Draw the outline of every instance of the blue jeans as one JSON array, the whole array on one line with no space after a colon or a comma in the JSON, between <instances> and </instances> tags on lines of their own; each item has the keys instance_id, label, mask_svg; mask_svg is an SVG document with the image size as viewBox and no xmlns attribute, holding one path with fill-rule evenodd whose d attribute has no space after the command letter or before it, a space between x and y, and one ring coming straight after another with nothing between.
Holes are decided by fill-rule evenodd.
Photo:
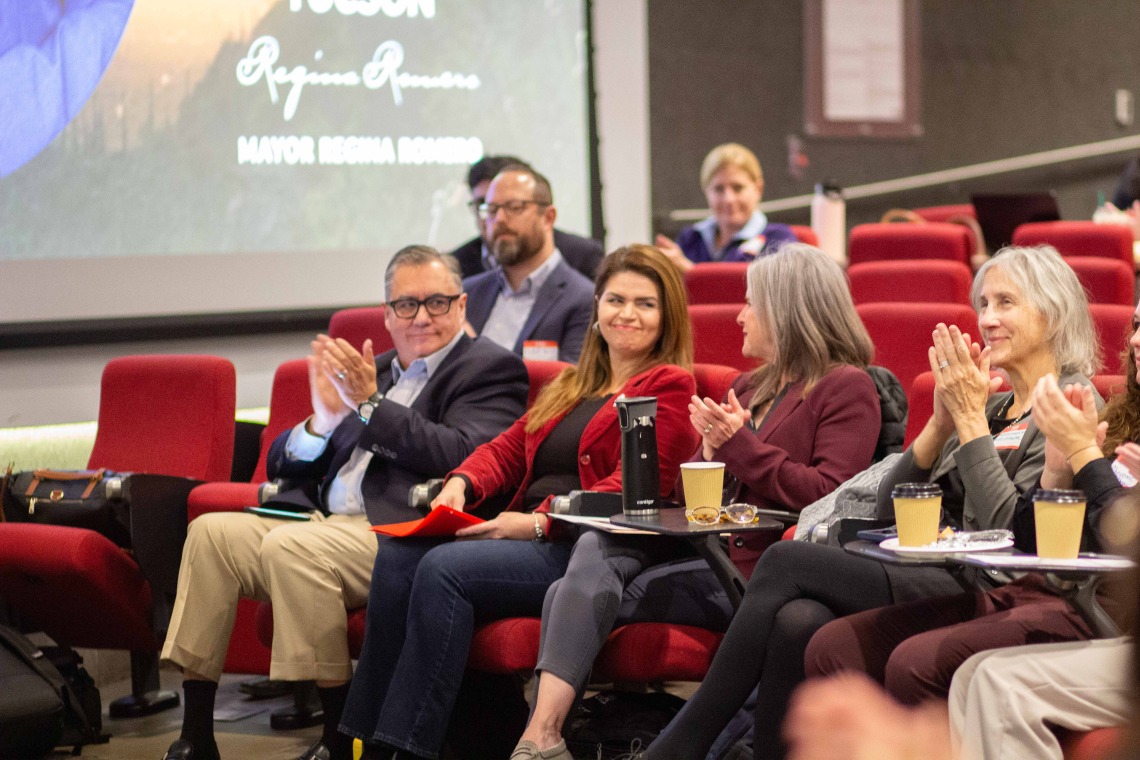
<instances>
[{"instance_id":1,"label":"blue jeans","mask_svg":"<svg viewBox=\"0 0 1140 760\"><path fill-rule=\"evenodd\" d=\"M398 539L386 541L377 557L372 576L364 643L339 730L370 743L382 743L428 759L438 757L465 668L475 625L504 617L539 617L547 590L566 570L573 544L504 540L449 541Z\"/></svg>"}]
</instances>

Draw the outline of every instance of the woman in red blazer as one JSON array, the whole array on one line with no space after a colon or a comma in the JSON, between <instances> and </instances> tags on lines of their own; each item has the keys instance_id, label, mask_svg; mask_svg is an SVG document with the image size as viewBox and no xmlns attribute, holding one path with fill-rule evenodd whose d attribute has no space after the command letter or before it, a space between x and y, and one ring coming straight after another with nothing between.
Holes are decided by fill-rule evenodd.
<instances>
[{"instance_id":1,"label":"woman in red blazer","mask_svg":"<svg viewBox=\"0 0 1140 760\"><path fill-rule=\"evenodd\" d=\"M742 354L764 362L758 369L740 378L723 402L693 397L688 407L690 426L701 438L692 461L720 461L726 464L726 499L769 508L800 510L869 465L878 437L881 416L876 388L865 370L874 349L855 311L842 270L818 249L794 243L753 261L748 270L748 302L736 319L744 331ZM645 568L677 557L678 545L667 540L591 532L579 538L564 577L548 591L543 614L543 634L537 669L540 675L534 711L512 760L535 758L570 760L560 729L578 692L585 688L592 662L616 621L624 588ZM690 573L678 571L654 579L655 584L667 583L672 594L654 593L669 597L668 609L638 616L682 622L677 615Z\"/></svg>"},{"instance_id":2,"label":"woman in red blazer","mask_svg":"<svg viewBox=\"0 0 1140 760\"><path fill-rule=\"evenodd\" d=\"M579 488L621 492L620 433L613 398L620 396L656 396L658 403L657 425L662 497L670 494L681 464L698 440L688 420L687 405L696 387L691 373L692 347L684 287L679 273L663 254L649 246L629 246L606 256L596 282L594 317L577 366L564 371L543 390L531 410L497 438L475 450L449 478L433 504L463 509L495 495L514 493L508 509L495 518L457 533L468 541L390 540L382 544L373 572L364 645L343 716L341 730L364 741L364 757L437 758L465 666L476 621L539 614L547 587L564 573L575 537L564 531L552 531L547 512L551 496Z\"/></svg>"}]
</instances>

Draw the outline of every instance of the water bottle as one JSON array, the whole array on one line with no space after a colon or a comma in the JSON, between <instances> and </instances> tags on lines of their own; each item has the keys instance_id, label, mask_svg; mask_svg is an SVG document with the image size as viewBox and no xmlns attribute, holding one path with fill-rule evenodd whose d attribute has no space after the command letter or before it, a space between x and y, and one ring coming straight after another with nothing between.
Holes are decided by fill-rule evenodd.
<instances>
[{"instance_id":1,"label":"water bottle","mask_svg":"<svg viewBox=\"0 0 1140 760\"><path fill-rule=\"evenodd\" d=\"M819 248L844 268L847 262L845 237L846 233L845 212L845 201L840 187L832 179L816 185L811 204L811 227L819 239Z\"/></svg>"}]
</instances>

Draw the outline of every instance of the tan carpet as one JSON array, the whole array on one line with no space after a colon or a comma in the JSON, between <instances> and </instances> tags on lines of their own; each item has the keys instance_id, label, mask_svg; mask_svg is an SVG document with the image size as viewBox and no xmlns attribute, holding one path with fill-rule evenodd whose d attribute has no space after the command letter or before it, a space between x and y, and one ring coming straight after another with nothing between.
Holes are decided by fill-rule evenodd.
<instances>
[{"instance_id":1,"label":"tan carpet","mask_svg":"<svg viewBox=\"0 0 1140 760\"><path fill-rule=\"evenodd\" d=\"M294 760L321 734L320 726L296 731L275 731L269 726L270 712L292 703L288 698L251 702L238 690L238 683L252 677L226 675L220 685L216 709L215 732L223 760L245 760L255 758L269 760ZM107 706L113 699L130 692L129 680L112 683L101 688L104 711L103 730L112 735L109 743L84 747L81 757L90 760L160 760L169 744L178 736L182 717L181 707L140 719L112 720L107 717ZM162 680L164 688L180 689L181 677L176 671L163 671ZM247 713L252 710L257 714L233 721L217 721L218 714ZM71 756L69 750L57 750L51 757L56 760Z\"/></svg>"}]
</instances>

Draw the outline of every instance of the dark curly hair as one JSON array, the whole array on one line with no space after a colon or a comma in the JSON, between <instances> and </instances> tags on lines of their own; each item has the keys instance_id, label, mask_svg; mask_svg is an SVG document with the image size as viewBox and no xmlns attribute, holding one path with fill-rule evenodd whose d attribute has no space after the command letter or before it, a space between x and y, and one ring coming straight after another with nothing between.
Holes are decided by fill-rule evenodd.
<instances>
[{"instance_id":1,"label":"dark curly hair","mask_svg":"<svg viewBox=\"0 0 1140 760\"><path fill-rule=\"evenodd\" d=\"M1102 411L1101 418L1108 423L1103 452L1106 458L1112 458L1117 447L1123 443L1140 439L1140 385L1137 381L1137 372L1133 347L1129 344L1120 356L1126 367L1126 380L1123 392L1112 394ZM1135 317L1132 326L1133 331L1137 328Z\"/></svg>"}]
</instances>

